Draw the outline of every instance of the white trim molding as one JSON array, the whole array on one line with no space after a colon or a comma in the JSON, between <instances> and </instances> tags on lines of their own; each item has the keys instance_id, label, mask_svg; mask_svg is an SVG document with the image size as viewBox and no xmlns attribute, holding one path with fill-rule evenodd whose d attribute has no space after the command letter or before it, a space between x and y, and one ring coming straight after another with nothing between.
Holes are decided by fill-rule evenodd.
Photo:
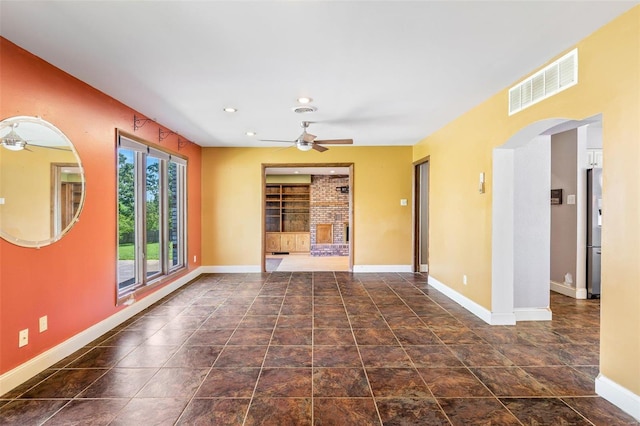
<instances>
[{"instance_id":1,"label":"white trim molding","mask_svg":"<svg viewBox=\"0 0 640 426\"><path fill-rule=\"evenodd\" d=\"M428 284L435 288L442 293L490 325L514 325L516 322L515 314L511 313L494 313L480 305L431 276L428 276Z\"/></svg>"},{"instance_id":2,"label":"white trim molding","mask_svg":"<svg viewBox=\"0 0 640 426\"><path fill-rule=\"evenodd\" d=\"M262 272L260 265L212 265L210 266L201 266L201 273L258 273Z\"/></svg>"},{"instance_id":3,"label":"white trim molding","mask_svg":"<svg viewBox=\"0 0 640 426\"><path fill-rule=\"evenodd\" d=\"M563 283L559 283L554 281L550 281L550 289L555 292L570 297L577 299L586 299L587 295L586 288L575 289L575 287L567 285Z\"/></svg>"},{"instance_id":4,"label":"white trim molding","mask_svg":"<svg viewBox=\"0 0 640 426\"><path fill-rule=\"evenodd\" d=\"M409 273L413 272L412 265L354 265L353 270L354 273L389 273L398 272Z\"/></svg>"},{"instance_id":5,"label":"white trim molding","mask_svg":"<svg viewBox=\"0 0 640 426\"><path fill-rule=\"evenodd\" d=\"M203 273L201 266L193 270L160 289L137 301L132 300L130 304L109 317L73 336L65 341L33 358L0 376L0 395L9 391L80 349L142 311L179 288L197 278Z\"/></svg>"},{"instance_id":6,"label":"white trim molding","mask_svg":"<svg viewBox=\"0 0 640 426\"><path fill-rule=\"evenodd\" d=\"M492 324L492 316L490 311L463 295L449 287L432 276L428 276L428 284L436 289L481 319L489 324Z\"/></svg>"},{"instance_id":7,"label":"white trim molding","mask_svg":"<svg viewBox=\"0 0 640 426\"><path fill-rule=\"evenodd\" d=\"M596 393L633 417L640 422L640 395L635 394L629 390L601 374L599 374L595 381L595 389Z\"/></svg>"},{"instance_id":8,"label":"white trim molding","mask_svg":"<svg viewBox=\"0 0 640 426\"><path fill-rule=\"evenodd\" d=\"M519 321L552 321L552 311L548 308L514 308L514 313L516 322Z\"/></svg>"}]
</instances>

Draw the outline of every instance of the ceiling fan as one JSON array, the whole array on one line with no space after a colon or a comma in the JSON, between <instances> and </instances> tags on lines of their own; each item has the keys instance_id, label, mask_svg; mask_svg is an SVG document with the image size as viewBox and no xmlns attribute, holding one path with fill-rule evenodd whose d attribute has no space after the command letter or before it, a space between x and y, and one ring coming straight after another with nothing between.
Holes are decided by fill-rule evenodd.
<instances>
[{"instance_id":1,"label":"ceiling fan","mask_svg":"<svg viewBox=\"0 0 640 426\"><path fill-rule=\"evenodd\" d=\"M22 150L31 151L27 146L39 147L42 148L66 151L71 151L70 149L62 147L44 145L40 145L34 144L21 137L15 130L19 123L12 123L11 126L11 130L5 135L0 138L0 146L12 151L18 151Z\"/></svg>"},{"instance_id":2,"label":"ceiling fan","mask_svg":"<svg viewBox=\"0 0 640 426\"><path fill-rule=\"evenodd\" d=\"M276 142L293 143L300 151L308 151L312 149L321 152L323 152L329 149L319 144L353 144L353 140L351 139L316 140L317 136L306 132L310 122L306 121L302 121L301 124L303 131L298 138L292 141L282 140L261 139L261 141L268 142Z\"/></svg>"}]
</instances>

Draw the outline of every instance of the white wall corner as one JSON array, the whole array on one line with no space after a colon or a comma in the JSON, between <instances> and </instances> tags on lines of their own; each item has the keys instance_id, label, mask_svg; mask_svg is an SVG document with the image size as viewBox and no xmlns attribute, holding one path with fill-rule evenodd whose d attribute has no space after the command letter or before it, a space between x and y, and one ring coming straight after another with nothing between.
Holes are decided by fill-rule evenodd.
<instances>
[{"instance_id":1,"label":"white wall corner","mask_svg":"<svg viewBox=\"0 0 640 426\"><path fill-rule=\"evenodd\" d=\"M514 149L493 149L493 180L492 219L492 257L491 274L492 278L491 295L492 310L496 317L513 315L514 297L514 182Z\"/></svg>"},{"instance_id":2,"label":"white wall corner","mask_svg":"<svg viewBox=\"0 0 640 426\"><path fill-rule=\"evenodd\" d=\"M262 272L260 265L212 265L208 266L201 266L201 273L258 273Z\"/></svg>"},{"instance_id":3,"label":"white wall corner","mask_svg":"<svg viewBox=\"0 0 640 426\"><path fill-rule=\"evenodd\" d=\"M640 422L640 395L635 394L626 388L622 386L603 375L599 374L595 381L595 389L596 393L633 417Z\"/></svg>"},{"instance_id":4,"label":"white wall corner","mask_svg":"<svg viewBox=\"0 0 640 426\"><path fill-rule=\"evenodd\" d=\"M395 272L410 273L414 271L412 265L353 265L353 273L391 273Z\"/></svg>"},{"instance_id":5,"label":"white wall corner","mask_svg":"<svg viewBox=\"0 0 640 426\"><path fill-rule=\"evenodd\" d=\"M0 376L0 396L26 381L90 343L101 336L186 284L199 277L203 272L201 267L190 271L169 284L124 308L107 318L75 335L63 342L7 372Z\"/></svg>"}]
</instances>

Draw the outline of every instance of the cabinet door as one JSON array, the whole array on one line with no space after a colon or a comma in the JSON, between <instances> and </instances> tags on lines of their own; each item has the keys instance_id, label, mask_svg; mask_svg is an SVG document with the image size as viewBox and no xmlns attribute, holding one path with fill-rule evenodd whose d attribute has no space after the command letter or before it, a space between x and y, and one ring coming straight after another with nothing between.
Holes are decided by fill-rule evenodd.
<instances>
[{"instance_id":1,"label":"cabinet door","mask_svg":"<svg viewBox=\"0 0 640 426\"><path fill-rule=\"evenodd\" d=\"M295 251L295 247L296 241L295 234L284 233L282 234L281 235L281 251L286 252L291 252Z\"/></svg>"},{"instance_id":2,"label":"cabinet door","mask_svg":"<svg viewBox=\"0 0 640 426\"><path fill-rule=\"evenodd\" d=\"M265 252L277 252L281 251L281 238L279 233L266 233L265 242Z\"/></svg>"},{"instance_id":3,"label":"cabinet door","mask_svg":"<svg viewBox=\"0 0 640 426\"><path fill-rule=\"evenodd\" d=\"M296 234L290 234L286 233L288 234L279 234L281 235L280 240L280 249L283 251L287 251L289 252L296 251Z\"/></svg>"},{"instance_id":4,"label":"cabinet door","mask_svg":"<svg viewBox=\"0 0 640 426\"><path fill-rule=\"evenodd\" d=\"M593 152L593 166L597 168L602 168L603 160L602 150L598 150Z\"/></svg>"},{"instance_id":5,"label":"cabinet door","mask_svg":"<svg viewBox=\"0 0 640 426\"><path fill-rule=\"evenodd\" d=\"M308 233L298 233L300 234L296 234L296 251L299 252L309 252L310 250L310 234Z\"/></svg>"}]
</instances>

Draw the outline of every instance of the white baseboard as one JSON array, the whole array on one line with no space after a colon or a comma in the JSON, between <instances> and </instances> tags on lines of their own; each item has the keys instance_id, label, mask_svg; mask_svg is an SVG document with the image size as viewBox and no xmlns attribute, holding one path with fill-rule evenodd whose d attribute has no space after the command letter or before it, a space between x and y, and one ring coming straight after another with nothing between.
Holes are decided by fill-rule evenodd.
<instances>
[{"instance_id":1,"label":"white baseboard","mask_svg":"<svg viewBox=\"0 0 640 426\"><path fill-rule=\"evenodd\" d=\"M86 329L61 343L0 376L0 396L19 385L90 343L99 337L150 306L164 297L196 278L203 273L201 267L193 270L160 289L137 301L98 323Z\"/></svg>"},{"instance_id":2,"label":"white baseboard","mask_svg":"<svg viewBox=\"0 0 640 426\"><path fill-rule=\"evenodd\" d=\"M353 265L353 273L381 273L406 272L410 273L414 271L413 270L412 265Z\"/></svg>"},{"instance_id":3,"label":"white baseboard","mask_svg":"<svg viewBox=\"0 0 640 426\"><path fill-rule=\"evenodd\" d=\"M577 289L574 287L566 284L553 281L550 281L550 289L553 291L563 295L577 299L587 299L587 293L586 288Z\"/></svg>"},{"instance_id":4,"label":"white baseboard","mask_svg":"<svg viewBox=\"0 0 640 426\"><path fill-rule=\"evenodd\" d=\"M552 321L552 311L548 308L514 308L514 312L516 321Z\"/></svg>"},{"instance_id":5,"label":"white baseboard","mask_svg":"<svg viewBox=\"0 0 640 426\"><path fill-rule=\"evenodd\" d=\"M640 395L635 394L629 390L601 374L599 374L595 381L595 389L596 393L633 417L638 421L640 421Z\"/></svg>"},{"instance_id":6,"label":"white baseboard","mask_svg":"<svg viewBox=\"0 0 640 426\"><path fill-rule=\"evenodd\" d=\"M432 276L428 276L428 284L435 288L442 293L481 319L489 324L493 324L492 313L488 310L470 299L439 281Z\"/></svg>"},{"instance_id":7,"label":"white baseboard","mask_svg":"<svg viewBox=\"0 0 640 426\"><path fill-rule=\"evenodd\" d=\"M517 320L514 313L501 313L491 312L491 318L489 324L492 325L515 325Z\"/></svg>"},{"instance_id":8,"label":"white baseboard","mask_svg":"<svg viewBox=\"0 0 640 426\"><path fill-rule=\"evenodd\" d=\"M258 273L262 272L260 265L215 265L211 266L201 266L201 273Z\"/></svg>"}]
</instances>

